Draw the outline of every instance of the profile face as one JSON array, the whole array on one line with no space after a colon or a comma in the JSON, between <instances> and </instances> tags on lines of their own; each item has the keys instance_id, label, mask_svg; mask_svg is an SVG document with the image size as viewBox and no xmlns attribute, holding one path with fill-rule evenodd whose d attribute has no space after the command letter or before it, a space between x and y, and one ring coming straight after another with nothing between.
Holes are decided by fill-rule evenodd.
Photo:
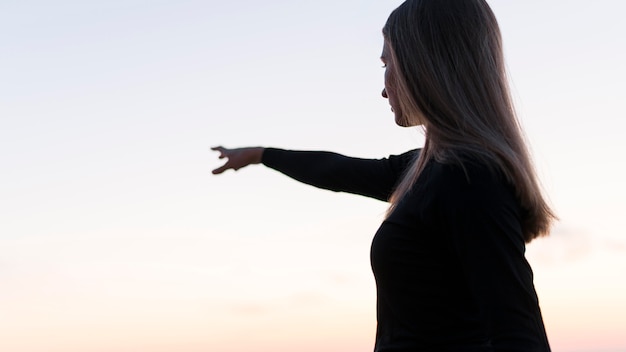
<instances>
[{"instance_id":1,"label":"profile face","mask_svg":"<svg viewBox=\"0 0 626 352\"><path fill-rule=\"evenodd\" d=\"M395 64L391 58L391 54L389 46L385 39L381 56L381 61L383 62L385 70L384 77L384 88L381 95L388 100L391 107L391 110L394 114L396 123L400 126L407 126L406 120L403 116L402 110L400 107L396 87L397 83L395 75L395 69L394 64Z\"/></svg>"}]
</instances>

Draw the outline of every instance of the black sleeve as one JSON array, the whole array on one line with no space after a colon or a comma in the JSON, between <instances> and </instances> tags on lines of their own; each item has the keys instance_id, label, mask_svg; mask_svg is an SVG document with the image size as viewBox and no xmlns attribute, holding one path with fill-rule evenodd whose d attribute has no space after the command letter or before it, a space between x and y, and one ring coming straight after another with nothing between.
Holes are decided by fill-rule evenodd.
<instances>
[{"instance_id":1,"label":"black sleeve","mask_svg":"<svg viewBox=\"0 0 626 352\"><path fill-rule=\"evenodd\" d=\"M390 197L396 185L400 180L409 164L418 156L420 150L413 150L400 155L396 155L381 159L365 159L349 157L335 153L316 151L292 151L273 148L266 148L263 154L262 163L266 166L276 170L296 180L320 188L340 192L346 192L365 196L385 201Z\"/></svg>"}]
</instances>

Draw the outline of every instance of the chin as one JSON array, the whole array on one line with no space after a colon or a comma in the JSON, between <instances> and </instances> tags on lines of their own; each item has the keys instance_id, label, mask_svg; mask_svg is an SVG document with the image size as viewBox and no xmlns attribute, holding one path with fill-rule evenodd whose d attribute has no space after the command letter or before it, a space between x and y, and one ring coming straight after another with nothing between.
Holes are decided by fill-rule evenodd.
<instances>
[{"instance_id":1,"label":"chin","mask_svg":"<svg viewBox=\"0 0 626 352\"><path fill-rule=\"evenodd\" d=\"M400 114L396 114L395 117L395 121L398 126L403 127L409 127L413 126L413 125L409 123L407 119L402 115Z\"/></svg>"},{"instance_id":2,"label":"chin","mask_svg":"<svg viewBox=\"0 0 626 352\"><path fill-rule=\"evenodd\" d=\"M420 126L424 125L424 120L423 118L411 119L407 118L404 114L398 113L396 110L395 117L395 121L398 126L403 127L413 127Z\"/></svg>"}]
</instances>

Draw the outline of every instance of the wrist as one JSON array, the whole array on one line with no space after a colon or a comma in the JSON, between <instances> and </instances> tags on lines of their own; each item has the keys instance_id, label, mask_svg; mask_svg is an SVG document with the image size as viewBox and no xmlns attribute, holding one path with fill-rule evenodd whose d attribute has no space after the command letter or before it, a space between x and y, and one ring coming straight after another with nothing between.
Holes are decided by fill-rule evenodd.
<instances>
[{"instance_id":1,"label":"wrist","mask_svg":"<svg viewBox=\"0 0 626 352\"><path fill-rule=\"evenodd\" d=\"M263 154L266 148L262 147L252 147L251 150L251 163L254 164L258 164L262 163Z\"/></svg>"}]
</instances>

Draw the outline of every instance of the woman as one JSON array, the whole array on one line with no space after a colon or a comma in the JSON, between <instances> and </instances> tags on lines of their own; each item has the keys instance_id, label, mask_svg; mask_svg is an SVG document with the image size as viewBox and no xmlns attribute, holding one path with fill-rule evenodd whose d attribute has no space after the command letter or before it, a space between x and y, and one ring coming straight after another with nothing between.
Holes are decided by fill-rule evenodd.
<instances>
[{"instance_id":1,"label":"woman","mask_svg":"<svg viewBox=\"0 0 626 352\"><path fill-rule=\"evenodd\" d=\"M399 126L424 126L426 140L423 149L379 160L356 159L325 152L298 152L266 148L214 149L229 161L213 172L217 174L231 168L236 170L249 164L262 163L301 181L323 188L354 193L389 201L391 206L372 243L371 262L377 285L377 312L378 324L375 351L550 351L533 283L532 271L524 256L526 242L547 233L554 216L543 198L511 103L505 73L501 39L496 19L485 0L408 0L392 12L383 30L384 45L381 59L386 66L383 96L388 99Z\"/></svg>"}]
</instances>

